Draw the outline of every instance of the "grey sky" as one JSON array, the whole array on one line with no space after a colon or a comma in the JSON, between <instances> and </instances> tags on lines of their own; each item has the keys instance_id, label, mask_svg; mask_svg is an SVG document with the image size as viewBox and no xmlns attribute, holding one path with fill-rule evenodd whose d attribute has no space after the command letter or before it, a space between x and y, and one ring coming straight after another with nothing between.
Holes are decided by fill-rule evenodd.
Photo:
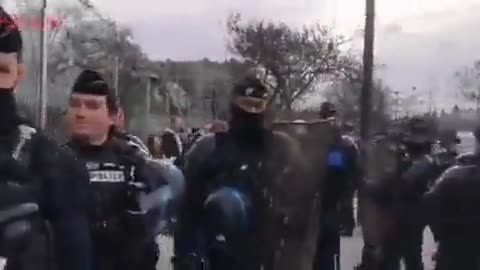
<instances>
[{"instance_id":1,"label":"grey sky","mask_svg":"<svg viewBox=\"0 0 480 270\"><path fill-rule=\"evenodd\" d=\"M293 25L316 22L335 26L341 33L349 35L362 26L364 9L362 0L251 0L177 0L173 1L159 0L94 0L100 9L133 29L137 41L152 58L161 59L169 58L177 60L198 59L205 57L213 59L222 59L228 56L225 47L225 20L230 12L239 11L248 18L264 18L283 21ZM436 103L446 106L455 102L452 78L453 72L460 66L470 64L474 58L479 57L480 38L476 30L480 24L480 0L377 0L377 39L376 62L387 66L376 74L385 80L390 86L403 92L409 92L413 85L420 91L433 90Z\"/></svg>"}]
</instances>

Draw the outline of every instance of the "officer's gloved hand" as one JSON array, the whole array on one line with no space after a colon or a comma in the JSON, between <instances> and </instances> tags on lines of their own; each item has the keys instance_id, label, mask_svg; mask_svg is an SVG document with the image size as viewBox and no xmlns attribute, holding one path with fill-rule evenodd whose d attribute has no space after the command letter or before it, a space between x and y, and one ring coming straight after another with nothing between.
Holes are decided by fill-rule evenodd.
<instances>
[{"instance_id":1,"label":"officer's gloved hand","mask_svg":"<svg viewBox=\"0 0 480 270\"><path fill-rule=\"evenodd\" d=\"M137 201L141 209L146 215L148 231L154 235L166 230L170 230L174 223L176 210L184 191L184 178L182 172L171 162L167 162L159 160L152 160L150 159L137 169L135 177L148 187L137 194Z\"/></svg>"}]
</instances>

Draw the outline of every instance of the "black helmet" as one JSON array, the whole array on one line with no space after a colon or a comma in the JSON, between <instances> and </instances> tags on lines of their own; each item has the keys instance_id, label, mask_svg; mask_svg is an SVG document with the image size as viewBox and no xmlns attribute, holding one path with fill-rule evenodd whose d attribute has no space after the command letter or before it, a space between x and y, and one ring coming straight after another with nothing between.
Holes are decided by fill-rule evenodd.
<instances>
[{"instance_id":1,"label":"black helmet","mask_svg":"<svg viewBox=\"0 0 480 270\"><path fill-rule=\"evenodd\" d=\"M334 117L335 116L337 112L335 107L331 102L325 101L327 102L323 102L320 107L320 111L319 113L321 118L325 119L326 118Z\"/></svg>"}]
</instances>

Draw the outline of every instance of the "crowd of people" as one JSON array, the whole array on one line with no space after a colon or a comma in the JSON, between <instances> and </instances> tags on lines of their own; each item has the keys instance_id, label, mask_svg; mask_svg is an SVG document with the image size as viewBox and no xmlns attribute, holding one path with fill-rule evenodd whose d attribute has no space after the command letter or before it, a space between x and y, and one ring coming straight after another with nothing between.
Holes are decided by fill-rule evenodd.
<instances>
[{"instance_id":1,"label":"crowd of people","mask_svg":"<svg viewBox=\"0 0 480 270\"><path fill-rule=\"evenodd\" d=\"M436 270L480 270L480 255L476 247L479 240L479 155L475 153L457 156L455 132L434 132L429 122L421 118L410 118L402 128L383 132L364 145L359 142L352 125L339 123L337 110L333 104L325 101L319 109L318 122L292 121L292 131L280 131L265 123L270 94L265 85L257 78L247 77L235 84L231 93L229 122L214 121L206 128L193 128L189 131L165 129L161 134L150 136L146 144L123 129L124 116L115 93L98 72L85 69L73 83L64 119L68 142L61 145L50 139L19 115L14 97L15 89L26 73L22 60L22 37L11 16L0 8L0 164L0 269L19 270L35 269L84 270L156 270L159 250L154 238L160 234L172 235L175 243L171 262L175 270L293 270L340 270L340 235L352 236L355 226L353 198L357 193L359 207L358 220L362 228L364 244L361 264L356 267L363 270L398 270L403 259L407 270L421 270L423 232L426 226L430 227L438 244Z\"/></svg>"}]
</instances>

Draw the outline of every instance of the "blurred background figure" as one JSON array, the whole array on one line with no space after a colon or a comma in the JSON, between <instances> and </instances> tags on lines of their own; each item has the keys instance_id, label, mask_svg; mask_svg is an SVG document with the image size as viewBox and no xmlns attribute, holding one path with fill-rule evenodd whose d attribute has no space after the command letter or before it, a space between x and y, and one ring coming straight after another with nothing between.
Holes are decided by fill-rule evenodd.
<instances>
[{"instance_id":1,"label":"blurred background figure","mask_svg":"<svg viewBox=\"0 0 480 270\"><path fill-rule=\"evenodd\" d=\"M161 139L160 144L161 154L163 157L171 159L171 158L175 158L176 160L181 157L181 155L183 151L183 146L181 141L177 133L170 129L165 129L165 130L161 136L160 141Z\"/></svg>"},{"instance_id":2,"label":"blurred background figure","mask_svg":"<svg viewBox=\"0 0 480 270\"><path fill-rule=\"evenodd\" d=\"M209 132L212 133L227 132L228 128L228 124L225 121L217 120L211 123L209 127Z\"/></svg>"},{"instance_id":3,"label":"blurred background figure","mask_svg":"<svg viewBox=\"0 0 480 270\"><path fill-rule=\"evenodd\" d=\"M158 159L162 157L161 142L160 138L156 135L153 134L149 136L147 140L147 146L153 158Z\"/></svg>"}]
</instances>

